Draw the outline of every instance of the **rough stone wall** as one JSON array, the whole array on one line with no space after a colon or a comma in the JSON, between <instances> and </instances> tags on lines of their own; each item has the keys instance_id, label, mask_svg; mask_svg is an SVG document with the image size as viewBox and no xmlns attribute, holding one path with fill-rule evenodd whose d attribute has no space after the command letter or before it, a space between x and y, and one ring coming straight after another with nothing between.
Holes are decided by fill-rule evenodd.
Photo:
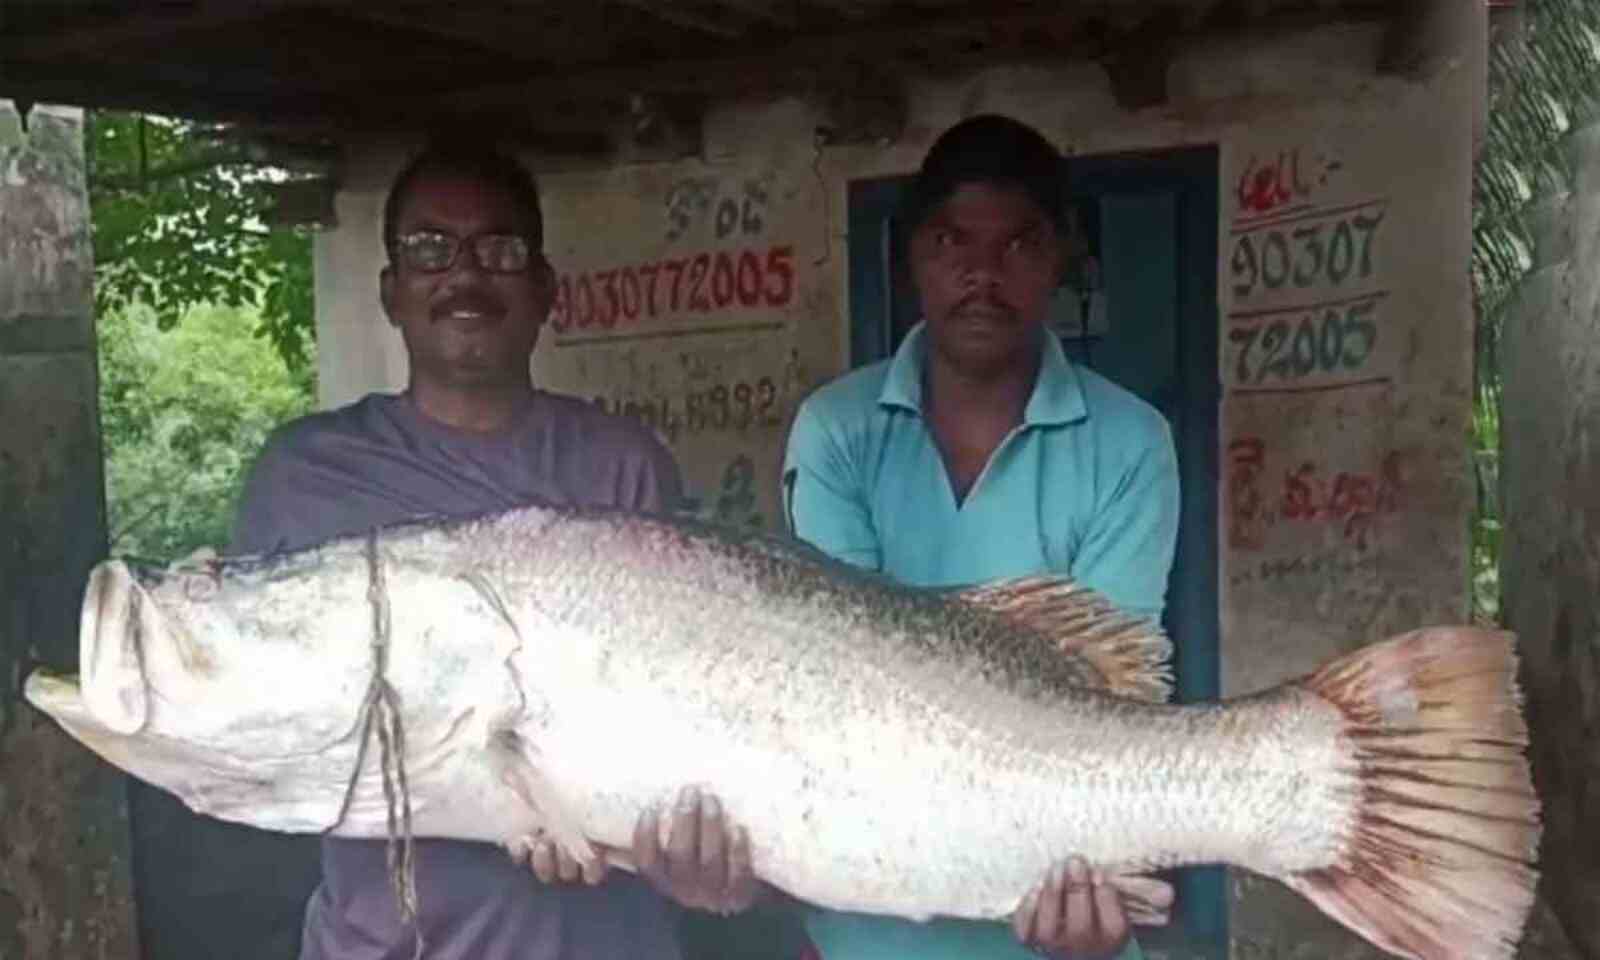
<instances>
[{"instance_id":1,"label":"rough stone wall","mask_svg":"<svg viewBox=\"0 0 1600 960\"><path fill-rule=\"evenodd\" d=\"M37 664L70 671L77 664L77 602L89 568L106 550L91 289L92 267L80 113L36 106L25 133L13 108L0 99L0 684L0 960L127 960L135 956L122 777L78 745L21 699L21 680Z\"/></svg>"},{"instance_id":2,"label":"rough stone wall","mask_svg":"<svg viewBox=\"0 0 1600 960\"><path fill-rule=\"evenodd\" d=\"M1581 955L1600 958L1600 680L1600 124L1573 134L1570 144L1577 174L1570 193L1544 202L1538 217L1536 269L1503 327L1502 483L1504 538L1502 569L1504 617L1522 639L1529 714L1534 730L1534 769L1546 812L1543 894Z\"/></svg>"}]
</instances>

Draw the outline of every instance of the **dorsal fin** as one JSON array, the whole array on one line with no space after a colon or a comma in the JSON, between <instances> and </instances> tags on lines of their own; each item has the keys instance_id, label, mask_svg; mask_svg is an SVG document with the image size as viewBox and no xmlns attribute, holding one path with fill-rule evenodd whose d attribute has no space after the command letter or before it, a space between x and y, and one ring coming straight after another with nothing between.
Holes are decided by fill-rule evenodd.
<instances>
[{"instance_id":1,"label":"dorsal fin","mask_svg":"<svg viewBox=\"0 0 1600 960\"><path fill-rule=\"evenodd\" d=\"M1171 642L1159 626L1119 610L1100 593L1065 577L1031 576L1003 580L955 591L957 600L1001 616L1052 640L1064 654L1082 657L1104 678L1107 691L1127 698L1165 703L1172 693Z\"/></svg>"}]
</instances>

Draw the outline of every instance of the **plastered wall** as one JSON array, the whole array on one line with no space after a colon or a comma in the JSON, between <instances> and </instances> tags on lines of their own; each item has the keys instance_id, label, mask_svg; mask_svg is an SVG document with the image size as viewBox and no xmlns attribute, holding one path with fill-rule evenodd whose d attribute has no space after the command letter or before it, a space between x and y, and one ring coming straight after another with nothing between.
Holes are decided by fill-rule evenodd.
<instances>
[{"instance_id":1,"label":"plastered wall","mask_svg":"<svg viewBox=\"0 0 1600 960\"><path fill-rule=\"evenodd\" d=\"M1600 125L1575 131L1567 143L1576 173L1570 192L1549 199L1534 217L1538 242L1535 269L1503 323L1502 382L1503 607L1507 625L1521 636L1525 651L1524 675L1534 730L1534 773L1545 804L1544 891L1567 936L1584 957L1600 954L1600 843L1595 840L1600 817L1600 497L1600 287L1594 265L1600 253Z\"/></svg>"}]
</instances>

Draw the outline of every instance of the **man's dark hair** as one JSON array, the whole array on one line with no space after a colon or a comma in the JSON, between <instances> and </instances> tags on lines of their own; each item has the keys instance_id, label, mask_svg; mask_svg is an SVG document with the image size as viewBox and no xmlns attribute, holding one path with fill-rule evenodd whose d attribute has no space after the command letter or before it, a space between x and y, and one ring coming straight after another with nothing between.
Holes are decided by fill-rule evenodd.
<instances>
[{"instance_id":1,"label":"man's dark hair","mask_svg":"<svg viewBox=\"0 0 1600 960\"><path fill-rule=\"evenodd\" d=\"M423 173L445 172L475 179L502 189L516 200L521 217L528 226L528 241L536 251L542 249L543 225L539 191L533 175L519 162L490 143L451 136L430 141L400 172L391 186L384 206L382 232L385 250L392 260L397 240L398 222L402 205L412 184Z\"/></svg>"},{"instance_id":2,"label":"man's dark hair","mask_svg":"<svg viewBox=\"0 0 1600 960\"><path fill-rule=\"evenodd\" d=\"M1032 199L1059 230L1064 227L1067 199L1060 154L1051 143L1033 128L1006 116L987 114L966 119L944 132L930 149L902 201L900 215L905 229L913 229L963 184L975 182L991 183L1021 190Z\"/></svg>"}]
</instances>

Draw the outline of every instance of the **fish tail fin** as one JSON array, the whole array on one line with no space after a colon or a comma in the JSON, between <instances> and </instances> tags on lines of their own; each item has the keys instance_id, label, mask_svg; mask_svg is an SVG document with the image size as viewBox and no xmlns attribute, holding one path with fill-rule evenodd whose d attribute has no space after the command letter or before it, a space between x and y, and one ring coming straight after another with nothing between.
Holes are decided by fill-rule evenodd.
<instances>
[{"instance_id":1,"label":"fish tail fin","mask_svg":"<svg viewBox=\"0 0 1600 960\"><path fill-rule=\"evenodd\" d=\"M1065 655L1082 657L1103 679L1107 691L1120 696L1152 702L1167 702L1173 689L1171 641L1158 625L1118 609L1103 594L1068 578L1053 576L1027 576L959 590L960 601L1006 618L1022 627L1048 637Z\"/></svg>"},{"instance_id":2,"label":"fish tail fin","mask_svg":"<svg viewBox=\"0 0 1600 960\"><path fill-rule=\"evenodd\" d=\"M1534 899L1541 813L1524 752L1528 737L1516 680L1515 637L1508 632L1457 627L1417 630L1368 647L1327 665L1300 684L1340 708L1348 722L1347 735L1356 752L1362 793L1357 821L1340 864L1287 877L1284 881L1328 914L1392 953L1421 960L1512 957Z\"/></svg>"}]
</instances>

